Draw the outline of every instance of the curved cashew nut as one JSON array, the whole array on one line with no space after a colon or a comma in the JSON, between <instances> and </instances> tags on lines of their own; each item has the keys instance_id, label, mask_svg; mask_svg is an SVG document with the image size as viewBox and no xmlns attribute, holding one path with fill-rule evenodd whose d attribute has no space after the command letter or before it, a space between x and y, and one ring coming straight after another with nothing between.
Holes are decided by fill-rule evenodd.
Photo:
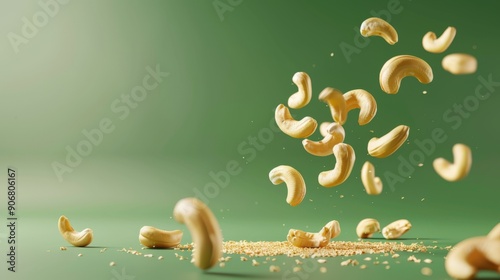
<instances>
[{"instance_id":1,"label":"curved cashew nut","mask_svg":"<svg viewBox=\"0 0 500 280\"><path fill-rule=\"evenodd\" d=\"M399 125L385 135L380 138L373 137L368 143L368 153L372 156L378 158L384 158L392 154L405 142L408 137L409 133L409 127L405 125Z\"/></svg>"},{"instance_id":2,"label":"curved cashew nut","mask_svg":"<svg viewBox=\"0 0 500 280\"><path fill-rule=\"evenodd\" d=\"M292 137L297 138L305 138L313 134L317 127L317 122L312 118L307 116L302 119L298 121L293 119L288 108L284 104L279 104L275 112L275 119L278 126L284 133Z\"/></svg>"},{"instance_id":3,"label":"curved cashew nut","mask_svg":"<svg viewBox=\"0 0 500 280\"><path fill-rule=\"evenodd\" d=\"M322 140L318 141L313 141L305 138L302 142L305 150L309 153L316 156L327 156L333 154L333 148L336 144L343 143L345 135L345 130L340 124L336 123L331 123L327 129L327 134Z\"/></svg>"},{"instance_id":4,"label":"curved cashew nut","mask_svg":"<svg viewBox=\"0 0 500 280\"><path fill-rule=\"evenodd\" d=\"M456 34L456 29L450 26L445 30L439 38L437 38L435 33L431 31L425 34L422 40L422 44L424 49L429 52L434 53L441 53L445 51L449 47L453 40Z\"/></svg>"},{"instance_id":5,"label":"curved cashew nut","mask_svg":"<svg viewBox=\"0 0 500 280\"><path fill-rule=\"evenodd\" d=\"M329 135L328 130L327 131L328 127L334 122L322 122L319 127L320 134L324 137L327 137L325 136Z\"/></svg>"},{"instance_id":6,"label":"curved cashew nut","mask_svg":"<svg viewBox=\"0 0 500 280\"><path fill-rule=\"evenodd\" d=\"M319 95L319 100L324 102L328 104L330 108L333 120L338 123L342 125L346 122L347 116L346 103L342 93L338 90L330 87L326 87Z\"/></svg>"},{"instance_id":7,"label":"curved cashew nut","mask_svg":"<svg viewBox=\"0 0 500 280\"><path fill-rule=\"evenodd\" d=\"M69 220L66 216L62 215L59 219L58 224L58 228L60 233L64 239L74 246L79 247L84 247L88 245L92 242L93 237L93 233L92 229L88 228L85 229L80 232L74 230L74 229L71 225Z\"/></svg>"},{"instance_id":8,"label":"curved cashew nut","mask_svg":"<svg viewBox=\"0 0 500 280\"><path fill-rule=\"evenodd\" d=\"M380 226L379 222L375 219L370 218L366 218L359 222L356 229L356 233L359 238L370 238L374 233L379 232L380 232Z\"/></svg>"},{"instance_id":9,"label":"curved cashew nut","mask_svg":"<svg viewBox=\"0 0 500 280\"><path fill-rule=\"evenodd\" d=\"M372 195L377 195L381 193L383 188L383 185L381 180L379 177L375 177L375 170L373 165L368 161L366 161L363 166L361 172L361 179L367 193L367 194Z\"/></svg>"},{"instance_id":10,"label":"curved cashew nut","mask_svg":"<svg viewBox=\"0 0 500 280\"><path fill-rule=\"evenodd\" d=\"M477 68L477 61L475 57L471 55L467 54L459 53L453 53L455 54L450 54L444 57L442 61L442 65L443 69L451 73L456 75L465 74L470 74L476 72Z\"/></svg>"},{"instance_id":11,"label":"curved cashew nut","mask_svg":"<svg viewBox=\"0 0 500 280\"><path fill-rule=\"evenodd\" d=\"M347 112L354 109L359 108L360 110L358 120L359 125L365 125L369 123L373 119L376 114L377 110L377 104L374 98L368 91L361 89L356 89L347 92L343 95L346 103L346 108Z\"/></svg>"},{"instance_id":12,"label":"curved cashew nut","mask_svg":"<svg viewBox=\"0 0 500 280\"><path fill-rule=\"evenodd\" d=\"M340 226L338 221L334 220L326 224L319 232L315 233L307 232L300 230L290 229L287 236L287 240L295 246L300 248L307 247L312 248L325 247L329 243L331 238L337 237L340 233Z\"/></svg>"},{"instance_id":13,"label":"curved cashew nut","mask_svg":"<svg viewBox=\"0 0 500 280\"><path fill-rule=\"evenodd\" d=\"M472 162L472 156L470 148L468 146L459 143L454 145L452 149L454 158L454 163L451 163L446 160L447 159L441 158L434 159L433 166L436 172L444 179L451 182L460 180L467 176L470 170Z\"/></svg>"},{"instance_id":14,"label":"curved cashew nut","mask_svg":"<svg viewBox=\"0 0 500 280\"><path fill-rule=\"evenodd\" d=\"M303 72L296 72L292 78L292 81L297 85L298 91L290 96L288 100L288 107L295 109L299 109L304 107L310 102L312 95L312 87L310 78L307 73Z\"/></svg>"},{"instance_id":15,"label":"curved cashew nut","mask_svg":"<svg viewBox=\"0 0 500 280\"><path fill-rule=\"evenodd\" d=\"M301 174L297 170L290 166L285 165L281 165L272 169L269 174L269 178L271 182L275 185L285 182L287 186L288 192L286 202L292 206L300 204L304 197L306 192L306 187L305 182Z\"/></svg>"},{"instance_id":16,"label":"curved cashew nut","mask_svg":"<svg viewBox=\"0 0 500 280\"><path fill-rule=\"evenodd\" d=\"M417 57L409 55L399 55L388 60L383 66L380 72L379 79L381 89L388 94L395 94L399 91L401 80L407 76L413 76L418 79L418 81L424 84L430 83L433 79L433 74L432 69L428 63Z\"/></svg>"},{"instance_id":17,"label":"curved cashew nut","mask_svg":"<svg viewBox=\"0 0 500 280\"><path fill-rule=\"evenodd\" d=\"M362 36L366 37L373 36L378 36L382 37L385 41L391 45L393 45L398 42L398 36L397 32L394 27L384 20L376 17L372 17L365 20L362 24L360 28L360 32Z\"/></svg>"},{"instance_id":18,"label":"curved cashew nut","mask_svg":"<svg viewBox=\"0 0 500 280\"><path fill-rule=\"evenodd\" d=\"M321 172L318 177L319 184L325 187L332 187L337 186L343 183L349 176L352 170L355 160L355 153L352 147L348 144L340 143L335 145L333 149L333 153L336 159L336 163L334 169L326 171Z\"/></svg>"},{"instance_id":19,"label":"curved cashew nut","mask_svg":"<svg viewBox=\"0 0 500 280\"><path fill-rule=\"evenodd\" d=\"M490 233L486 236L490 239L500 240L500 223L499 223L489 232Z\"/></svg>"},{"instance_id":20,"label":"curved cashew nut","mask_svg":"<svg viewBox=\"0 0 500 280\"><path fill-rule=\"evenodd\" d=\"M195 198L184 198L177 202L174 208L173 215L178 222L186 224L191 233L194 245L193 256L194 254L194 264L201 269L209 269L217 263L222 254L222 247L223 247L221 231L217 220L210 209L202 202Z\"/></svg>"},{"instance_id":21,"label":"curved cashew nut","mask_svg":"<svg viewBox=\"0 0 500 280\"><path fill-rule=\"evenodd\" d=\"M408 220L404 219L400 219L400 220L395 221L383 228L382 231L383 236L387 239L397 239L411 229L412 225L411 224Z\"/></svg>"},{"instance_id":22,"label":"curved cashew nut","mask_svg":"<svg viewBox=\"0 0 500 280\"><path fill-rule=\"evenodd\" d=\"M163 230L150 226L143 226L140 230L139 239L140 243L145 246L149 248L171 248L176 246L180 244L183 234L183 232L179 230L167 231Z\"/></svg>"}]
</instances>

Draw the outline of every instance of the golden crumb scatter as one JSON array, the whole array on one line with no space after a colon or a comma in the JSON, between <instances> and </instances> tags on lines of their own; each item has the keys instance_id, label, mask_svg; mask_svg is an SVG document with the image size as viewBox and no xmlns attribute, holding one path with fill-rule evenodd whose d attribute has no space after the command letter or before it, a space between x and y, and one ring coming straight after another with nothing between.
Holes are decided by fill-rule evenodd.
<instances>
[{"instance_id":1,"label":"golden crumb scatter","mask_svg":"<svg viewBox=\"0 0 500 280\"><path fill-rule=\"evenodd\" d=\"M63 246L63 247L58 248L62 251L66 251L67 249L67 248Z\"/></svg>"},{"instance_id":2,"label":"golden crumb scatter","mask_svg":"<svg viewBox=\"0 0 500 280\"><path fill-rule=\"evenodd\" d=\"M272 272L280 272L280 270L279 266L273 265L272 264L269 268L269 271Z\"/></svg>"},{"instance_id":3,"label":"golden crumb scatter","mask_svg":"<svg viewBox=\"0 0 500 280\"><path fill-rule=\"evenodd\" d=\"M241 261L247 261L248 259L246 257L242 256L240 258Z\"/></svg>"},{"instance_id":4,"label":"golden crumb scatter","mask_svg":"<svg viewBox=\"0 0 500 280\"><path fill-rule=\"evenodd\" d=\"M397 254L394 254L393 253L392 258L397 258L401 255Z\"/></svg>"},{"instance_id":5,"label":"golden crumb scatter","mask_svg":"<svg viewBox=\"0 0 500 280\"><path fill-rule=\"evenodd\" d=\"M258 263L254 258L252 261L252 266L256 266L260 265L259 261Z\"/></svg>"}]
</instances>

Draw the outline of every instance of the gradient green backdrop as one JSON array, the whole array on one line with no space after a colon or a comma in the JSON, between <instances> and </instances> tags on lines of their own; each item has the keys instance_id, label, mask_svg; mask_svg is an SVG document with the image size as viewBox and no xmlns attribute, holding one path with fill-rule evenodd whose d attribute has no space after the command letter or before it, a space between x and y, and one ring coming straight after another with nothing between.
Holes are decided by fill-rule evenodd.
<instances>
[{"instance_id":1,"label":"gradient green backdrop","mask_svg":"<svg viewBox=\"0 0 500 280\"><path fill-rule=\"evenodd\" d=\"M500 86L494 86L486 100L473 102L480 77L500 82L499 56L498 5L495 1L253 1L249 0L185 1L39 1L52 4L52 15L43 17L44 9L38 1L1 1L0 24L0 114L2 183L0 221L6 223L7 166L18 169L17 215L18 219L17 273L8 272L4 260L0 266L2 279L217 279L263 278L306 279L286 274L295 264L292 258L280 257L275 263L281 267L281 273L269 273L267 264L255 268L235 255L225 268L216 267L204 274L187 261L179 262L172 251L151 251L156 257L149 259L115 251L125 247L139 249L138 232L143 225L184 230L183 243L192 242L188 229L171 218L174 205L180 198L208 193L208 204L219 220L225 240L284 240L289 228L316 231L333 218L339 221L343 230L338 240L356 240L354 228L363 217L377 218L383 226L397 219L408 218L414 226L402 242L417 242L444 247L471 236L486 234L500 219L498 175L499 137L498 114ZM275 107L297 90L290 78L298 71L308 72L313 82L313 99L306 108L291 111L295 117L312 116L320 122L331 120L329 109L316 98L323 87L334 87L344 91L361 87L371 92L378 102L377 116L366 126L357 125L357 111L351 112L345 125L346 141L356 150L356 162L350 178L341 186L326 189L317 183L318 172L334 168L334 156L320 158L306 153L299 140L271 130ZM391 269L369 264L366 270L338 265L345 257L328 260L326 275L316 267L305 274L309 279L382 279L427 279L419 271L424 265L433 269L433 279L449 279L443 265L444 250L432 250L433 255L419 254L421 258L432 257L432 265L408 263L404 253L398 265L390 257ZM384 62L399 54L412 54L425 60L433 67L434 81L426 86L411 77L404 80L397 96L382 93L377 77ZM455 143L466 143L473 151L473 165L468 178L451 184L436 175L431 164L436 157L452 158L451 149ZM304 175L308 194L298 207L286 205L286 186L272 186L267 173L279 164L293 165ZM387 159L376 159L367 155L366 146L369 138L382 135L401 123L411 127L408 143ZM448 138L419 162L423 163L391 188L384 174L397 174L400 163L419 148L414 141L428 139L436 128L442 129ZM95 131L103 120L110 122L114 130L103 134L102 140L59 180L53 167L54 162L66 164L67 148L74 149L87 139L81 131ZM57 231L57 219L64 213L78 230L89 227L95 231L93 248L59 250L59 246L68 246ZM358 32L361 22L374 14L386 19L398 30L399 42L391 47L380 37L362 38ZM112 106L124 106L122 96L128 96L157 65L167 76L125 115ZM475 74L456 76L442 70L441 60L447 53L466 52L478 58L478 70ZM444 54L431 54L422 49L422 35L431 30L439 35L449 25L458 29L454 42ZM371 160L386 186L380 196L367 196L358 175L365 160ZM209 175L225 171L228 163L237 165L238 175L230 175L223 185ZM0 226L0 251L5 257L7 228ZM25 20L44 24L24 37ZM464 115L446 112L465 102L469 109ZM318 131L310 139L320 140ZM490 92L482 87L481 97Z\"/></svg>"}]
</instances>

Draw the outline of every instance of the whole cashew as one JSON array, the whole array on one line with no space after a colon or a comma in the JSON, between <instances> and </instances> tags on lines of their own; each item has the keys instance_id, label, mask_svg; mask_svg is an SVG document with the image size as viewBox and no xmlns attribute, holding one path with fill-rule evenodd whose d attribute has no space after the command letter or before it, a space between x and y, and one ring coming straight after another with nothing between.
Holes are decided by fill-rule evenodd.
<instances>
[{"instance_id":1,"label":"whole cashew","mask_svg":"<svg viewBox=\"0 0 500 280\"><path fill-rule=\"evenodd\" d=\"M295 109L299 109L304 107L310 102L312 95L312 87L310 78L307 73L303 72L296 72L292 78L292 81L297 85L298 91L290 96L288 100L288 107Z\"/></svg>"},{"instance_id":2,"label":"whole cashew","mask_svg":"<svg viewBox=\"0 0 500 280\"><path fill-rule=\"evenodd\" d=\"M149 226L143 226L140 230L139 239L140 243L145 246L149 248L171 248L176 246L180 244L183 234L183 232L179 230L167 231L159 229Z\"/></svg>"},{"instance_id":3,"label":"whole cashew","mask_svg":"<svg viewBox=\"0 0 500 280\"><path fill-rule=\"evenodd\" d=\"M375 137L368 141L368 153L372 156L378 158L384 158L392 154L405 142L408 137L409 133L409 127L405 125L399 125L388 133L380 138Z\"/></svg>"},{"instance_id":4,"label":"whole cashew","mask_svg":"<svg viewBox=\"0 0 500 280\"><path fill-rule=\"evenodd\" d=\"M287 240L295 246L300 248L307 247L312 248L325 247L329 243L331 238L337 237L340 233L340 226L338 221L334 220L324 226L319 232L315 233L307 232L300 230L290 229L287 236Z\"/></svg>"},{"instance_id":5,"label":"whole cashew","mask_svg":"<svg viewBox=\"0 0 500 280\"><path fill-rule=\"evenodd\" d=\"M441 158L434 159L433 166L436 172L444 179L448 181L457 181L462 179L467 176L470 170L472 162L472 156L470 148L468 146L459 143L454 145L453 148L454 163L451 163L446 160L447 159Z\"/></svg>"},{"instance_id":6,"label":"whole cashew","mask_svg":"<svg viewBox=\"0 0 500 280\"><path fill-rule=\"evenodd\" d=\"M377 195L381 193L383 188L383 185L381 180L379 177L375 177L375 170L373 165L368 161L366 161L363 166L361 172L361 179L367 193L367 194L372 195Z\"/></svg>"},{"instance_id":7,"label":"whole cashew","mask_svg":"<svg viewBox=\"0 0 500 280\"><path fill-rule=\"evenodd\" d=\"M305 117L299 121L293 119L288 108L282 104L279 104L275 112L275 119L278 126L284 133L292 137L297 138L305 138L313 134L317 127L317 121L310 117Z\"/></svg>"},{"instance_id":8,"label":"whole cashew","mask_svg":"<svg viewBox=\"0 0 500 280\"><path fill-rule=\"evenodd\" d=\"M441 53L445 51L449 47L453 40L456 34L456 29L450 26L445 30L439 38L437 38L435 33L431 31L425 34L422 40L422 44L424 49L429 52L434 53Z\"/></svg>"},{"instance_id":9,"label":"whole cashew","mask_svg":"<svg viewBox=\"0 0 500 280\"><path fill-rule=\"evenodd\" d=\"M288 192L286 202L292 206L300 204L304 197L306 192L306 187L305 182L301 174L294 168L290 166L285 165L281 165L272 169L269 174L269 178L271 182L275 185L285 182L287 186Z\"/></svg>"},{"instance_id":10,"label":"whole cashew","mask_svg":"<svg viewBox=\"0 0 500 280\"><path fill-rule=\"evenodd\" d=\"M321 172L318 177L319 184L325 187L332 187L337 186L343 183L349 176L352 170L355 160L355 153L353 149L350 145L344 143L340 143L335 145L333 149L333 153L336 159L336 163L334 169L326 171Z\"/></svg>"},{"instance_id":11,"label":"whole cashew","mask_svg":"<svg viewBox=\"0 0 500 280\"><path fill-rule=\"evenodd\" d=\"M361 89L356 89L346 92L343 96L346 103L346 108L347 112L357 108L361 109L360 110L358 120L359 125L365 125L369 123L373 119L376 114L377 110L377 104L374 98L368 91Z\"/></svg>"},{"instance_id":12,"label":"whole cashew","mask_svg":"<svg viewBox=\"0 0 500 280\"><path fill-rule=\"evenodd\" d=\"M324 102L328 104L330 108L333 120L341 125L345 123L347 116L346 103L342 93L338 90L330 87L326 87L319 95L319 100Z\"/></svg>"},{"instance_id":13,"label":"whole cashew","mask_svg":"<svg viewBox=\"0 0 500 280\"><path fill-rule=\"evenodd\" d=\"M334 122L322 122L319 127L320 134L324 137L325 137L329 134L327 130L327 128Z\"/></svg>"},{"instance_id":14,"label":"whole cashew","mask_svg":"<svg viewBox=\"0 0 500 280\"><path fill-rule=\"evenodd\" d=\"M305 138L302 142L305 150L309 153L316 156L327 156L333 154L333 148L336 144L343 143L345 135L345 131L341 125L337 123L331 123L327 130L327 134L322 140L318 141L313 141Z\"/></svg>"},{"instance_id":15,"label":"whole cashew","mask_svg":"<svg viewBox=\"0 0 500 280\"><path fill-rule=\"evenodd\" d=\"M382 37L385 41L391 45L393 45L398 42L398 35L394 27L387 22L382 19L375 17L364 20L360 28L360 32L362 36L366 37L371 36L378 36Z\"/></svg>"},{"instance_id":16,"label":"whole cashew","mask_svg":"<svg viewBox=\"0 0 500 280\"><path fill-rule=\"evenodd\" d=\"M418 81L424 84L430 83L433 79L433 75L432 68L423 60L417 57L409 55L399 55L388 60L383 66L380 72L379 79L381 89L388 94L395 94L399 91L401 80L407 76L413 76L418 79Z\"/></svg>"},{"instance_id":17,"label":"whole cashew","mask_svg":"<svg viewBox=\"0 0 500 280\"><path fill-rule=\"evenodd\" d=\"M382 235L387 239L397 239L411 229L412 225L411 224L408 220L404 219L401 219L394 222L393 222L382 229Z\"/></svg>"},{"instance_id":18,"label":"whole cashew","mask_svg":"<svg viewBox=\"0 0 500 280\"><path fill-rule=\"evenodd\" d=\"M468 54L458 53L453 53L455 54L450 54L444 57L441 64L442 64L443 69L453 74L457 75L466 74L470 74L476 72L477 68L477 59L473 56Z\"/></svg>"},{"instance_id":19,"label":"whole cashew","mask_svg":"<svg viewBox=\"0 0 500 280\"><path fill-rule=\"evenodd\" d=\"M359 222L356 229L356 233L359 238L370 238L374 233L379 232L380 232L380 226L379 222L375 219L370 218L366 218Z\"/></svg>"},{"instance_id":20,"label":"whole cashew","mask_svg":"<svg viewBox=\"0 0 500 280\"><path fill-rule=\"evenodd\" d=\"M93 237L93 233L92 229L88 228L85 229L80 232L74 230L70 223L69 219L63 215L59 219L58 224L58 228L60 233L64 239L74 246L79 247L84 247L88 245L92 242Z\"/></svg>"}]
</instances>

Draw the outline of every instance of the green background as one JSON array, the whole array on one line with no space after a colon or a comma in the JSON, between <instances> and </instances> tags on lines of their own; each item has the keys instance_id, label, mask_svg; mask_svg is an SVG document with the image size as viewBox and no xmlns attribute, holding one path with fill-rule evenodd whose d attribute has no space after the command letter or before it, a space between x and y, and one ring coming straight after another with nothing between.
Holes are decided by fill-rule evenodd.
<instances>
[{"instance_id":1,"label":"green background","mask_svg":"<svg viewBox=\"0 0 500 280\"><path fill-rule=\"evenodd\" d=\"M171 218L175 202L217 183L209 173L220 174L230 162L237 161L239 173L228 177L227 184L210 189L208 204L218 219L225 240L284 240L290 227L315 232L330 220L339 220L343 233L336 239L356 241L355 227L363 217L377 218L383 226L402 217L410 220L414 228L404 236L404 243L421 242L442 247L452 245L468 237L486 234L499 221L498 157L500 153L498 117L498 86L492 88L491 95L463 116L453 112L454 122L442 116L456 104L472 103L479 77L500 81L497 4L493 1L298 1L91 1L57 3L58 11L16 48L10 41L9 34L23 35L24 17L33 23L33 16L44 12L38 1L2 1L0 5L0 95L1 162L3 167L0 221L6 221L7 166L16 167L18 176L17 211L17 273L8 272L5 261L0 266L0 275L9 279L238 279L246 278L325 279L381 279L427 279L419 271L424 265L433 269L433 279L449 279L443 267L444 250L430 250L434 255L420 254L416 257L434 259L432 264L407 263L408 252L401 254L400 264L389 258L391 269L369 264L366 270L338 265L347 258L328 259L326 275L319 272L317 265L305 274L285 277L295 264L292 258L278 257L281 273L270 273L266 263L256 268L236 257L223 268L216 267L204 274L187 261L177 261L172 250L152 250L156 258L149 259L115 251L125 247L139 249L138 232L143 225L184 230L183 243L192 242L188 229ZM327 85L345 91L360 87L372 93L378 104L377 116L366 126L357 125L357 111L351 112L345 125L346 141L356 150L356 162L349 180L335 188L323 188L317 182L317 173L334 168L334 156L316 157L306 153L299 140L272 131L275 108L297 90L290 78L299 70L310 74L314 97L306 108L291 111L296 118L311 116L319 122L332 121L329 109L316 98ZM383 62L399 54L412 54L425 60L433 67L434 81L424 86L413 78L404 79L398 95L387 95L379 88L378 75ZM451 147L456 143L465 143L472 149L473 164L468 178L451 184L436 175L431 162L438 157L452 158ZM267 172L280 164L292 165L302 173L307 185L307 196L299 206L292 207L285 203L286 187L271 185ZM81 132L96 130L103 119L109 119L114 127L82 160L59 180L52 163L66 164L67 147L74 149L87 138ZM390 187L384 174L397 174L401 161L419 149L414 140L429 139L434 128L442 129L448 137L402 180ZM389 158L375 159L366 154L368 139L381 136L401 123L411 127L408 142ZM132 91L155 66L170 74L122 119L110 106ZM59 251L59 246L68 246L57 231L58 216L66 215L78 231L89 226L96 234L91 247ZM399 33L399 42L391 47L381 37L360 38L358 30L362 21L376 14L390 22ZM441 69L441 60L447 53L469 53L478 59L478 70L475 74L455 76ZM452 45L444 54L431 54L422 49L421 38L428 30L440 34L449 25L458 29ZM359 174L364 161L371 160L385 184L381 196L366 195ZM5 255L7 227L0 227L0 252ZM346 55L340 46L356 48L354 53ZM379 12L392 10L389 18ZM310 139L320 140L318 131ZM118 263L114 268L107 265L110 261ZM499 275L484 273L483 278ZM116 277L126 271L127 277Z\"/></svg>"}]
</instances>

